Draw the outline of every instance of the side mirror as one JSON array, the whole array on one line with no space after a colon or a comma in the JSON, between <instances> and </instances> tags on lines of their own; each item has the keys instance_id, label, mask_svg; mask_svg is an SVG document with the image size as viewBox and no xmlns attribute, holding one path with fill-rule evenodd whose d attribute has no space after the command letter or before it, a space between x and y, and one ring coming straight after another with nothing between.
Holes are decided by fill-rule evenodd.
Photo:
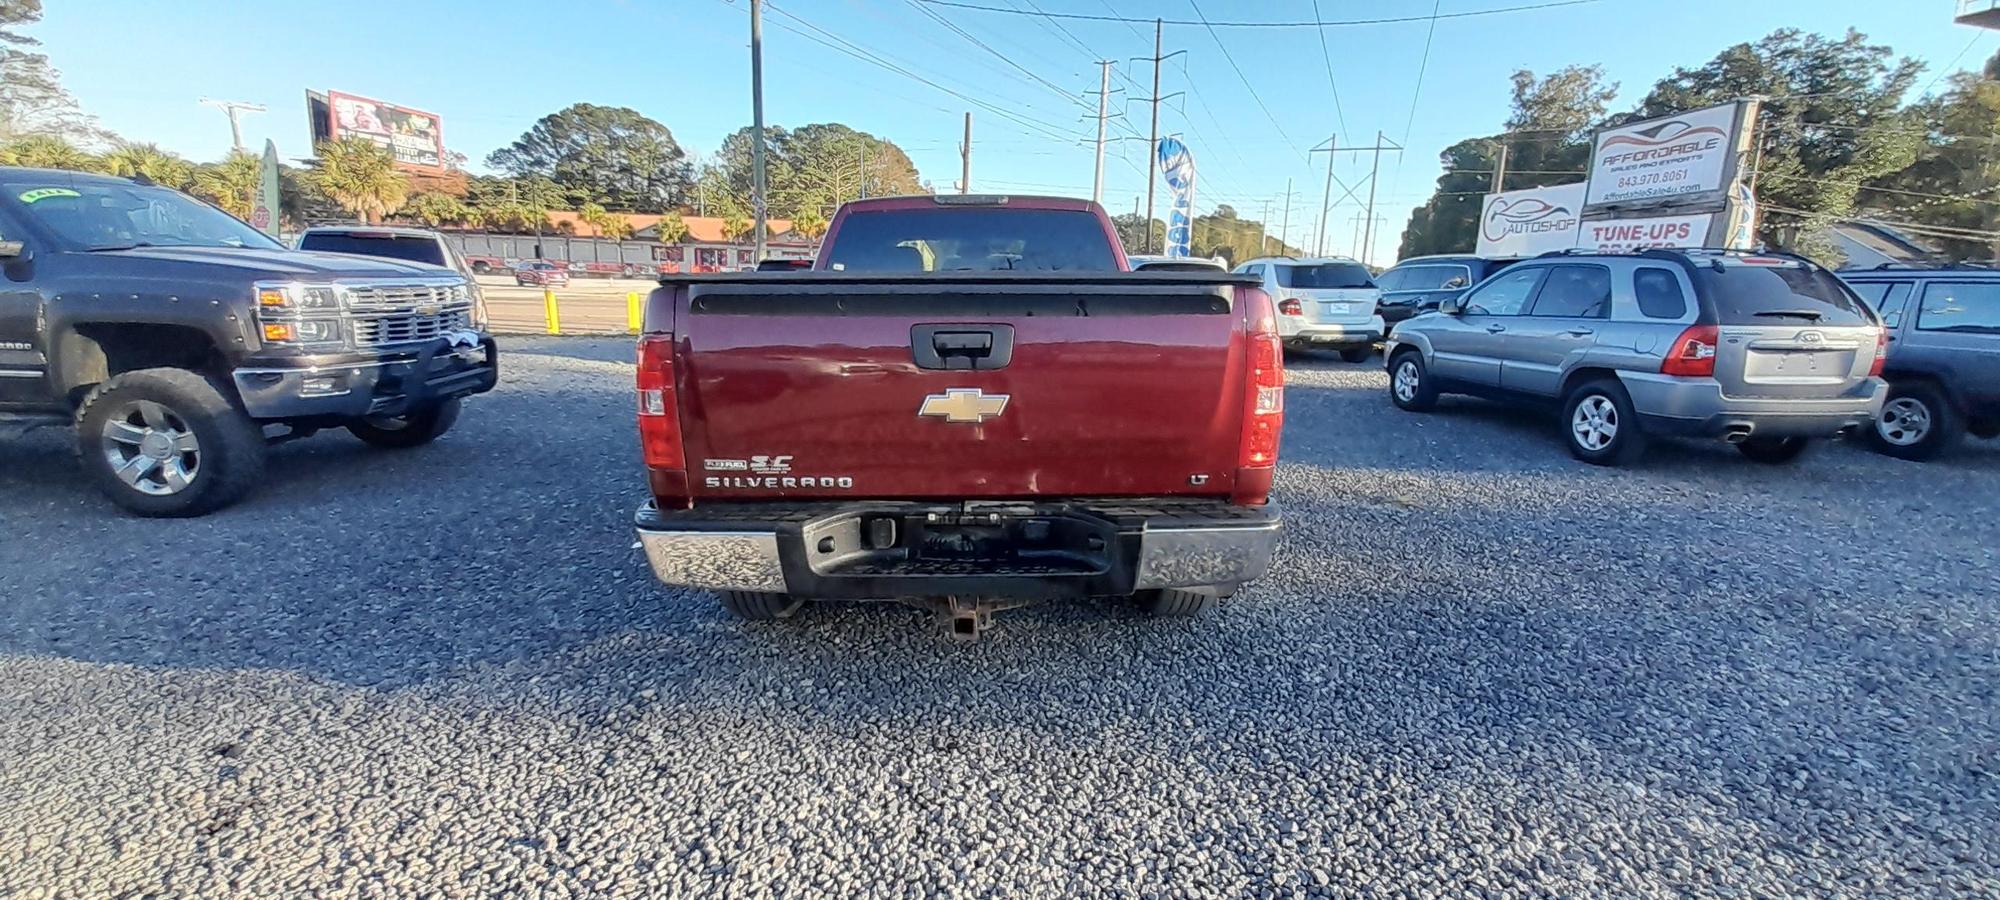
<instances>
[{"instance_id":1,"label":"side mirror","mask_svg":"<svg viewBox=\"0 0 2000 900\"><path fill-rule=\"evenodd\" d=\"M26 255L26 249L23 241L7 240L0 240L0 259L20 259Z\"/></svg>"},{"instance_id":2,"label":"side mirror","mask_svg":"<svg viewBox=\"0 0 2000 900\"><path fill-rule=\"evenodd\" d=\"M1437 310L1442 314L1450 316L1458 316L1464 312L1464 305L1461 298L1454 297L1442 300L1438 305Z\"/></svg>"}]
</instances>

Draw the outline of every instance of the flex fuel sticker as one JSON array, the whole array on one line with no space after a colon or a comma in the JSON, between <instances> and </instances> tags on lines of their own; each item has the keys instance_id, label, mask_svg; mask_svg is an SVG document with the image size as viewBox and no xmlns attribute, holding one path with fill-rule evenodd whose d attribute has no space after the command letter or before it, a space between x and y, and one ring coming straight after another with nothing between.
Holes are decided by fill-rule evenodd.
<instances>
[{"instance_id":1,"label":"flex fuel sticker","mask_svg":"<svg viewBox=\"0 0 2000 900\"><path fill-rule=\"evenodd\" d=\"M43 199L59 197L81 197L80 193L72 189L51 187L30 190L17 195L22 203L32 204Z\"/></svg>"}]
</instances>

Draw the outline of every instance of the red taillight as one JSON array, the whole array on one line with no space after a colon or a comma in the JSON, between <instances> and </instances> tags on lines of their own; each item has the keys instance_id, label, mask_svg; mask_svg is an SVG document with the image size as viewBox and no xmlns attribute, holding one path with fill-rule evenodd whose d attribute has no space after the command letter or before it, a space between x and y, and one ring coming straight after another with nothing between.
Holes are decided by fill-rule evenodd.
<instances>
[{"instance_id":1,"label":"red taillight","mask_svg":"<svg viewBox=\"0 0 2000 900\"><path fill-rule=\"evenodd\" d=\"M672 336L655 334L642 337L639 343L637 374L638 419L643 456L647 468L657 470L686 470L679 424L674 374Z\"/></svg>"},{"instance_id":2,"label":"red taillight","mask_svg":"<svg viewBox=\"0 0 2000 900\"><path fill-rule=\"evenodd\" d=\"M1301 301L1296 298L1287 298L1278 304L1278 310L1280 314L1291 316L1299 316L1303 315L1303 310Z\"/></svg>"},{"instance_id":3,"label":"red taillight","mask_svg":"<svg viewBox=\"0 0 2000 900\"><path fill-rule=\"evenodd\" d=\"M1238 468L1243 469L1269 468L1275 465L1282 428L1284 377L1282 348L1276 326L1274 310L1268 295L1261 291L1247 291L1247 340L1246 407L1239 449ZM1239 470L1239 490L1244 476ZM1260 496L1255 502L1264 502Z\"/></svg>"},{"instance_id":4,"label":"red taillight","mask_svg":"<svg viewBox=\"0 0 2000 900\"><path fill-rule=\"evenodd\" d=\"M1873 376L1880 376L1884 369L1887 352L1887 336L1886 331L1878 331L1875 350L1871 366L1868 375Z\"/></svg>"},{"instance_id":5,"label":"red taillight","mask_svg":"<svg viewBox=\"0 0 2000 900\"><path fill-rule=\"evenodd\" d=\"M1709 377L1714 375L1719 333L1717 327L1712 325L1695 325L1684 330L1671 345L1661 366L1661 373L1674 376Z\"/></svg>"}]
</instances>

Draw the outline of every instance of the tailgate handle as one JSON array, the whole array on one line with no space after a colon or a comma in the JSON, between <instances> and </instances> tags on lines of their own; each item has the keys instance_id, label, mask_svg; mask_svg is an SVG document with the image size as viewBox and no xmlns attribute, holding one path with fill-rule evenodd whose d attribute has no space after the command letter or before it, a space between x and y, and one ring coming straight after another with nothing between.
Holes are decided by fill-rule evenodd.
<instances>
[{"instance_id":1,"label":"tailgate handle","mask_svg":"<svg viewBox=\"0 0 2000 900\"><path fill-rule=\"evenodd\" d=\"M913 358L918 368L938 370L988 370L1004 368L1011 362L1014 332L1013 326L1002 324L926 324L913 326L911 341Z\"/></svg>"}]
</instances>

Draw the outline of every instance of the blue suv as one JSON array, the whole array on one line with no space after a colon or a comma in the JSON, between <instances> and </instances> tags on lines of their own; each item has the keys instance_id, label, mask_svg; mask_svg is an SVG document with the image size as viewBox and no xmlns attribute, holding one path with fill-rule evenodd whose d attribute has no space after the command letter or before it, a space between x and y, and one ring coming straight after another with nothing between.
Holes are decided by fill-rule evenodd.
<instances>
[{"instance_id":1,"label":"blue suv","mask_svg":"<svg viewBox=\"0 0 2000 900\"><path fill-rule=\"evenodd\" d=\"M1951 449L1966 433L1989 439L2000 435L2000 271L1970 266L1922 267L1887 265L1838 273L1882 318L1889 340L1884 373L1891 391L1871 435L1875 448L1888 455L1911 460L1929 460Z\"/></svg>"}]
</instances>

